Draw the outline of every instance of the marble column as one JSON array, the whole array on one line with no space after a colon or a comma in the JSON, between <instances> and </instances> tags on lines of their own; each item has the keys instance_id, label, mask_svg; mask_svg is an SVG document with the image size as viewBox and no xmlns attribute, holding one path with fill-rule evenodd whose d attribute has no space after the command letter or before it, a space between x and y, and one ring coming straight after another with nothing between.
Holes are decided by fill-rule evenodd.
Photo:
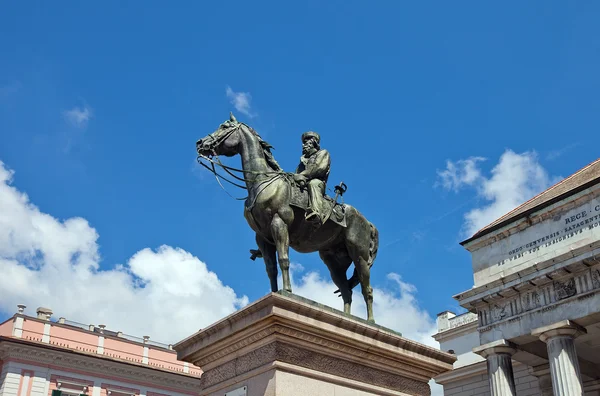
<instances>
[{"instance_id":1,"label":"marble column","mask_svg":"<svg viewBox=\"0 0 600 396\"><path fill-rule=\"evenodd\" d=\"M531 334L540 338L547 346L548 356L553 389L555 396L579 396L583 395L583 390L582 381L578 359L575 347L575 338L587 332L584 328L569 320L565 320L554 324L536 329Z\"/></svg>"},{"instance_id":2,"label":"marble column","mask_svg":"<svg viewBox=\"0 0 600 396\"><path fill-rule=\"evenodd\" d=\"M487 367L491 396L516 396L515 384L512 365L512 355L517 351L515 345L506 340L498 340L473 349L473 351L486 359L487 363Z\"/></svg>"}]
</instances>

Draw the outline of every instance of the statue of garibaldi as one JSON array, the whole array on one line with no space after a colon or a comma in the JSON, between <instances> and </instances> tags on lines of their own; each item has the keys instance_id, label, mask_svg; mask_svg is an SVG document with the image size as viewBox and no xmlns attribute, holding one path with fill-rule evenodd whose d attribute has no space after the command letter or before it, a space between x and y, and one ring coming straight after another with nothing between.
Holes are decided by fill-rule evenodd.
<instances>
[{"instance_id":1,"label":"statue of garibaldi","mask_svg":"<svg viewBox=\"0 0 600 396\"><path fill-rule=\"evenodd\" d=\"M294 175L294 179L300 186L308 189L309 199L309 207L306 213L306 219L312 221L323 223L324 219L327 214L323 204L326 189L326 185L330 172L330 155L328 151L320 148L320 136L315 132L309 131L302 134L302 155L298 166Z\"/></svg>"}]
</instances>

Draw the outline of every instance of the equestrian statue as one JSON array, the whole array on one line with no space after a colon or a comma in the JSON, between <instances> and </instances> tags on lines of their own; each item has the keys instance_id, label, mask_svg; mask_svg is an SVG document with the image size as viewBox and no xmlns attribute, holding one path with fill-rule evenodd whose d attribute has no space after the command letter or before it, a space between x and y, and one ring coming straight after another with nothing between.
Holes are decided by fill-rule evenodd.
<instances>
[{"instance_id":1,"label":"equestrian statue","mask_svg":"<svg viewBox=\"0 0 600 396\"><path fill-rule=\"evenodd\" d=\"M336 199L331 199L325 192L330 169L330 156L327 150L321 149L319 135L312 131L302 134L302 155L295 173L284 172L271 153L272 146L262 139L254 129L244 123L239 123L231 113L229 120L223 123L212 133L197 141L198 162L220 177L215 167L219 167L232 177L243 182L243 185L224 179L234 185L247 189L248 193L244 207L244 216L256 235L257 251L252 251L252 258L263 257L273 293L278 291L278 263L282 273L283 291L292 292L289 270L289 247L301 253L319 252L320 257L329 269L332 280L343 300L345 314L351 314L352 289L360 284L367 309L367 320L373 323L373 290L370 284L370 271L377 254L379 239L378 230L353 206L337 203L337 197L345 192L346 187L343 183L335 187ZM219 155L230 157L238 154L242 157L242 170L223 165L218 159ZM354 262L354 272L349 280L346 276L347 270Z\"/></svg>"}]
</instances>

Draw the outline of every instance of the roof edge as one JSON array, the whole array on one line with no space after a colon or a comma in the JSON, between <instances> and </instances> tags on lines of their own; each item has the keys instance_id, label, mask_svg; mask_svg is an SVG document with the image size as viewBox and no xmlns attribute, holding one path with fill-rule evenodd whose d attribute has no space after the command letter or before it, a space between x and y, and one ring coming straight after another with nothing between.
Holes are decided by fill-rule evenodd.
<instances>
[{"instance_id":1,"label":"roof edge","mask_svg":"<svg viewBox=\"0 0 600 396\"><path fill-rule=\"evenodd\" d=\"M577 187L529 209L513 217L510 217L491 227L482 230L475 234L471 237L461 242L460 245L464 246L469 243L495 231L511 223L526 217L539 210L552 205L570 196L578 193L599 183L600 183L600 176L599 176Z\"/></svg>"}]
</instances>

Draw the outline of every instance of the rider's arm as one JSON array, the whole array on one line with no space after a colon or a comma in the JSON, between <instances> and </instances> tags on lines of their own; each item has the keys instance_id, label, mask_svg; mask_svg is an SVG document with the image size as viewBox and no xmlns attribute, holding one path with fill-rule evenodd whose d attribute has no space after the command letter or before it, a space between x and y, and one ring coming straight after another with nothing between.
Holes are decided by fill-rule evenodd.
<instances>
[{"instance_id":1,"label":"rider's arm","mask_svg":"<svg viewBox=\"0 0 600 396\"><path fill-rule=\"evenodd\" d=\"M300 173L309 179L320 178L325 176L329 170L330 166L330 155L327 150L322 149L318 152L314 163L310 165L303 171Z\"/></svg>"}]
</instances>

